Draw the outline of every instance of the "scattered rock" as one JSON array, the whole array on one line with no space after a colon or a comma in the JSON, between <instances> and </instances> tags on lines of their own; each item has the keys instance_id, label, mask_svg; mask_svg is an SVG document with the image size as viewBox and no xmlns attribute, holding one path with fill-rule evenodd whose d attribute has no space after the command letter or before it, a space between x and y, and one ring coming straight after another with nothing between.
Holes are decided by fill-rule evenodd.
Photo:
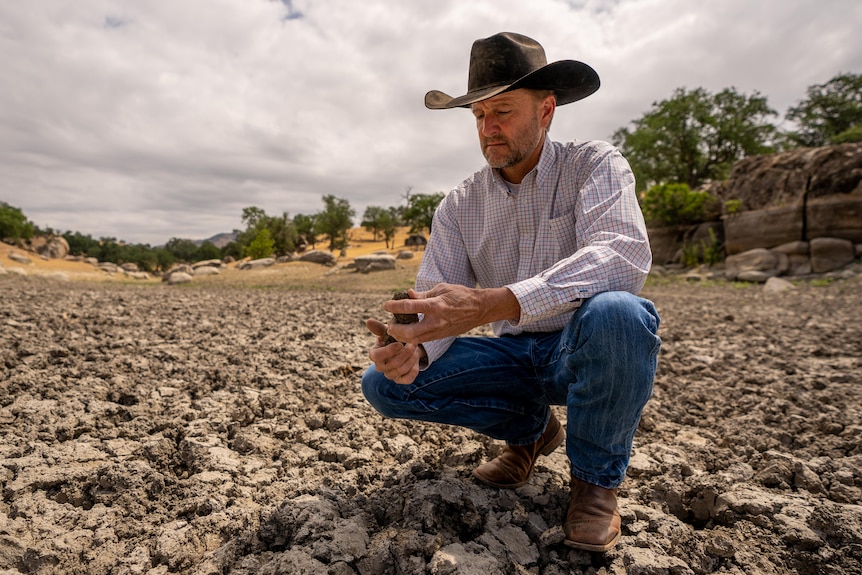
<instances>
[{"instance_id":1,"label":"scattered rock","mask_svg":"<svg viewBox=\"0 0 862 575\"><path fill-rule=\"evenodd\" d=\"M790 289L794 289L793 284L786 280L776 277L771 277L765 282L764 291L770 293L779 293Z\"/></svg>"},{"instance_id":2,"label":"scattered rock","mask_svg":"<svg viewBox=\"0 0 862 575\"><path fill-rule=\"evenodd\" d=\"M330 252L319 250L312 250L301 255L299 259L300 261L320 264L330 266L335 265L336 259L334 255Z\"/></svg>"},{"instance_id":3,"label":"scattered rock","mask_svg":"<svg viewBox=\"0 0 862 575\"><path fill-rule=\"evenodd\" d=\"M268 257L270 258L264 258L252 260L244 262L238 266L238 269L243 270L250 270L259 269L271 266L275 264L275 258Z\"/></svg>"},{"instance_id":4,"label":"scattered rock","mask_svg":"<svg viewBox=\"0 0 862 575\"><path fill-rule=\"evenodd\" d=\"M170 285L175 285L188 283L193 281L193 276L186 272L180 271L175 271L167 276L167 283Z\"/></svg>"},{"instance_id":5,"label":"scattered rock","mask_svg":"<svg viewBox=\"0 0 862 575\"><path fill-rule=\"evenodd\" d=\"M7 255L9 259L17 263L24 264L32 264L32 260L27 256L20 254L16 252L11 252Z\"/></svg>"},{"instance_id":6,"label":"scattered rock","mask_svg":"<svg viewBox=\"0 0 862 575\"><path fill-rule=\"evenodd\" d=\"M396 265L396 258L387 254L372 254L365 256L361 256L354 259L354 263L356 268L359 273L368 273L374 271L378 271L395 269Z\"/></svg>"}]
</instances>

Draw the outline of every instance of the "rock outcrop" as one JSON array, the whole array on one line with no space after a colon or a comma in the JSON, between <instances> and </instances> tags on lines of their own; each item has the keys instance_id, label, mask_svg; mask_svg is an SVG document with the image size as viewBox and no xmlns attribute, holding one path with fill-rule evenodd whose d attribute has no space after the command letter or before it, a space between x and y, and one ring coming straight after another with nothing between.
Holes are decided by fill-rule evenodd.
<instances>
[{"instance_id":1,"label":"rock outcrop","mask_svg":"<svg viewBox=\"0 0 862 575\"><path fill-rule=\"evenodd\" d=\"M862 142L817 148L805 148L777 154L756 156L743 159L735 164L727 184L720 191L723 200L738 202L738 212L724 216L725 249L730 255L757 248L768 248L794 241L809 241L816 238L831 237L862 244Z\"/></svg>"},{"instance_id":2,"label":"rock outcrop","mask_svg":"<svg viewBox=\"0 0 862 575\"><path fill-rule=\"evenodd\" d=\"M782 153L749 157L736 163L727 182L711 183L704 188L724 205L725 214L719 220L688 227L653 228L649 230L654 263L660 265L682 261L684 246L721 247L727 256L746 255L727 262L732 279L749 276L761 281L776 275L801 275L832 271L858 257L856 245L862 244L862 142L818 148L804 148Z\"/></svg>"}]
</instances>

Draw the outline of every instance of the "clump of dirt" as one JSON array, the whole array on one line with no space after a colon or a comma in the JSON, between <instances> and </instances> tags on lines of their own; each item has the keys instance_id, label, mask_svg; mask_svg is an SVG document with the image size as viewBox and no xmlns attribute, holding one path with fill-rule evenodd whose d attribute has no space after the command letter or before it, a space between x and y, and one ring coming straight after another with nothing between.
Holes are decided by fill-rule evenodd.
<instances>
[{"instance_id":1,"label":"clump of dirt","mask_svg":"<svg viewBox=\"0 0 862 575\"><path fill-rule=\"evenodd\" d=\"M396 314L393 314L394 323L398 324L410 324L419 322L419 315L414 313L402 314ZM411 299L407 291L399 291L394 294L392 298L394 300ZM384 337L384 345L388 345L397 341L396 339L387 333Z\"/></svg>"},{"instance_id":2,"label":"clump of dirt","mask_svg":"<svg viewBox=\"0 0 862 575\"><path fill-rule=\"evenodd\" d=\"M365 403L358 385L373 338L362 323L368 316L387 321L380 307L392 292L357 294L310 290L245 288L208 282L186 286L72 283L7 275L0 279L0 573L189 574L522 574L605 573L668 574L734 573L862 574L862 283L856 278L769 294L758 286L663 284L646 289L664 319L659 332L664 341L654 393L639 428L628 478L620 491L624 534L618 547L603 555L566 548L560 523L568 501L568 464L562 449L540 460L531 483L514 491L489 489L471 479L472 467L499 453L502 445L467 430L431 424L384 419Z\"/></svg>"}]
</instances>

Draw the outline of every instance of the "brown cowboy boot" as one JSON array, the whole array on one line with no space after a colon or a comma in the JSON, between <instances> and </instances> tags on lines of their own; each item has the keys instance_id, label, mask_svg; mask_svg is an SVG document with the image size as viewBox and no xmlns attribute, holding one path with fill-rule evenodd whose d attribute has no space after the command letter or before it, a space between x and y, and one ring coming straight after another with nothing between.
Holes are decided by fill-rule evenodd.
<instances>
[{"instance_id":1,"label":"brown cowboy boot","mask_svg":"<svg viewBox=\"0 0 862 575\"><path fill-rule=\"evenodd\" d=\"M603 552L609 550L619 541L621 530L621 521L616 498L616 490L603 488L580 480L572 476L571 481L571 497L564 526L566 538L564 542L567 546L588 551Z\"/></svg>"},{"instance_id":2,"label":"brown cowboy boot","mask_svg":"<svg viewBox=\"0 0 862 575\"><path fill-rule=\"evenodd\" d=\"M565 438L565 431L552 412L550 419L542 436L533 444L521 446L507 445L498 457L477 467L473 472L474 476L485 484L499 488L515 488L520 487L527 483L533 472L534 465L539 455L548 455L562 444Z\"/></svg>"}]
</instances>

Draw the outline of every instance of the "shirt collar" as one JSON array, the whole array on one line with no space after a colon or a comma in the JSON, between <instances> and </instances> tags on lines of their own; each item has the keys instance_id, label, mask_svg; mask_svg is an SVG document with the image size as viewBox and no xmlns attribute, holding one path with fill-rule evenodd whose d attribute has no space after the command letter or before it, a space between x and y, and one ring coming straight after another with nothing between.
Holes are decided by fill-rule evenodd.
<instances>
[{"instance_id":1,"label":"shirt collar","mask_svg":"<svg viewBox=\"0 0 862 575\"><path fill-rule=\"evenodd\" d=\"M537 187L541 187L553 174L553 169L557 160L557 150L546 131L545 139L539 161L535 167L525 175L522 184L530 175L535 173ZM491 168L492 173L498 187L503 191L509 195L510 191L506 181L502 176L499 169Z\"/></svg>"}]
</instances>

